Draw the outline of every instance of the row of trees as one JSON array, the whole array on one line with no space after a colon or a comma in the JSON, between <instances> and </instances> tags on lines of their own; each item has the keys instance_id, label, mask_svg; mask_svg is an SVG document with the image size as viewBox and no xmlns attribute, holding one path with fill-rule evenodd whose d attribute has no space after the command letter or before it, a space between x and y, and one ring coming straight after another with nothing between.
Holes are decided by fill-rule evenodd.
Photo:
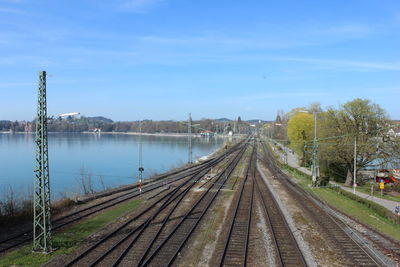
<instances>
[{"instance_id":1,"label":"row of trees","mask_svg":"<svg viewBox=\"0 0 400 267\"><path fill-rule=\"evenodd\" d=\"M373 103L369 100L363 99L355 99L344 104L338 107L330 107L323 111L319 104L313 104L308 107L297 108L286 114L285 115L285 121L279 116L280 123L274 123L282 126L281 127L287 135L283 136L274 135L274 138L286 139L293 150L295 150L301 157L302 163L306 165L310 163L310 158L312 151L312 142L314 138L314 119L316 119L316 129L320 162L321 176L338 180L345 180L348 185L353 184L353 172L355 167L357 171L368 166L375 167L380 167L398 163L400 138L392 133L398 131L398 126L392 121L384 110L378 105ZM356 166L354 166L354 152L355 144L357 149L356 158Z\"/></svg>"},{"instance_id":2,"label":"row of trees","mask_svg":"<svg viewBox=\"0 0 400 267\"><path fill-rule=\"evenodd\" d=\"M148 133L187 133L187 125L186 121L158 121L148 120L128 122L115 122L109 119L102 117L85 117L83 116L79 118L55 119L50 119L48 125L48 130L51 132L77 132L92 131L95 129L99 129L103 132L139 132L139 125L141 124L142 131ZM202 130L208 130L213 132L224 133L231 131L235 133L247 133L249 128L250 123L242 121L239 116L238 119L234 121L228 120L219 120L203 119L195 121L192 121L192 125L195 125L193 132L198 132ZM28 122L26 121L0 121L0 131L27 132L35 131L35 121Z\"/></svg>"}]
</instances>

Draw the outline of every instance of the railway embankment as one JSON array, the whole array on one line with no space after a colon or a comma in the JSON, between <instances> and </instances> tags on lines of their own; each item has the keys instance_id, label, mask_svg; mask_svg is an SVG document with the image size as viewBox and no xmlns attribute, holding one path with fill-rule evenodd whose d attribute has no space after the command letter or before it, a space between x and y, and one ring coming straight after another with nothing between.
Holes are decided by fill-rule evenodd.
<instances>
[{"instance_id":1,"label":"railway embankment","mask_svg":"<svg viewBox=\"0 0 400 267\"><path fill-rule=\"evenodd\" d=\"M311 177L295 168L290 166L279 160L282 158L276 154L274 156L277 164L296 184L312 195L317 197L322 204L330 211L332 215L340 221L363 242L368 245L370 249L377 252L380 256L388 261L387 266L396 266L395 262L400 263L400 244L399 239L400 229L400 225L386 217L382 215L392 216L391 212L373 202L365 204L365 200L352 195L351 197L340 193L338 188L332 187L325 187L315 188L311 187ZM376 209L372 208L367 205L376 205ZM270 148L271 154L275 151ZM376 211L381 211L383 215Z\"/></svg>"},{"instance_id":2,"label":"railway embankment","mask_svg":"<svg viewBox=\"0 0 400 267\"><path fill-rule=\"evenodd\" d=\"M385 212L381 212L381 214L386 213L385 217L395 222L400 223L400 217L389 214L394 213L396 205L400 202L400 194L394 191L390 192L386 192L383 194L377 190L372 187L372 191L370 185L366 184L367 185L358 186L357 189L356 194L358 197L351 196L351 198L356 200L361 203L365 203L362 199L366 199L365 204L376 209L382 209L377 207L378 205L389 211L390 213ZM271 143L270 142L270 146L276 156L277 160L280 162L281 166L299 175L310 177L311 173L310 169L303 167L299 166L299 161L297 155L291 150L287 147L277 142ZM341 192L346 191L352 193L354 189L339 183L330 181L329 184L334 186L337 190ZM376 203L377 205L371 205L370 202ZM350 196L350 194L342 193L345 195ZM386 190L386 186L382 193ZM342 190L336 188L338 187Z\"/></svg>"}]
</instances>

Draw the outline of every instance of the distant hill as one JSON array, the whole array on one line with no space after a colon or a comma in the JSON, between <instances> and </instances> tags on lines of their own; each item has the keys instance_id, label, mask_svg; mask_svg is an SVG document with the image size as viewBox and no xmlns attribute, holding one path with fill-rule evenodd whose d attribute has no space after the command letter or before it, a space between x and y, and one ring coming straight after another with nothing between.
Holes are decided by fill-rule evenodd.
<instances>
[{"instance_id":1,"label":"distant hill","mask_svg":"<svg viewBox=\"0 0 400 267\"><path fill-rule=\"evenodd\" d=\"M113 123L114 121L108 118L106 118L102 116L96 116L94 117L84 117L88 120L93 121L98 121L108 123Z\"/></svg>"},{"instance_id":2,"label":"distant hill","mask_svg":"<svg viewBox=\"0 0 400 267\"><path fill-rule=\"evenodd\" d=\"M218 119L214 119L214 121L222 122L233 121L227 118L220 118Z\"/></svg>"}]
</instances>

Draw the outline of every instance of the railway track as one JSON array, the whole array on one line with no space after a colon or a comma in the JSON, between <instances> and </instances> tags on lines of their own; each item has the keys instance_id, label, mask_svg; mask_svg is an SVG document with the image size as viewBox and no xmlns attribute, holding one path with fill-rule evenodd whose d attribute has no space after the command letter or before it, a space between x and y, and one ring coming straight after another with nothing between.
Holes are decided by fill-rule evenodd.
<instances>
[{"instance_id":1,"label":"railway track","mask_svg":"<svg viewBox=\"0 0 400 267\"><path fill-rule=\"evenodd\" d=\"M271 238L277 252L275 261L278 266L307 266L306 262L287 222L284 216L271 192L265 183L261 178L258 170L255 174L256 191L260 201L266 220L268 226L272 234Z\"/></svg>"},{"instance_id":2,"label":"railway track","mask_svg":"<svg viewBox=\"0 0 400 267\"><path fill-rule=\"evenodd\" d=\"M229 224L229 231L225 239L222 252L219 261L219 266L229 266L236 267L247 266L251 260L248 255L255 254L249 251L250 233L250 229L252 218L255 214L253 210L256 203L260 204L268 228L270 229L272 242L276 253L275 263L279 266L307 266L306 262L288 225L277 203L265 183L261 179L259 174L256 170L257 154L257 146L254 144L253 152L250 158L244 181L241 184L239 196L235 204L232 218ZM257 197L258 201L254 201Z\"/></svg>"},{"instance_id":3,"label":"railway track","mask_svg":"<svg viewBox=\"0 0 400 267\"><path fill-rule=\"evenodd\" d=\"M102 262L107 257L111 255L112 260L116 261L118 257L115 252L122 248L126 244L135 240L140 232L149 221L156 216L170 205L180 201L181 197L185 195L187 189L191 187L194 183L190 183L191 180L188 181L182 184L164 196L155 203L143 211L133 217L93 244L65 265L68 266L74 266L72 265L81 266L83 265L88 266L94 266ZM198 174L201 175L207 171L204 171ZM111 263L108 265L112 265L112 261Z\"/></svg>"},{"instance_id":4,"label":"railway track","mask_svg":"<svg viewBox=\"0 0 400 267\"><path fill-rule=\"evenodd\" d=\"M295 184L277 165L270 151L264 146L264 151L265 157L264 162L271 173L278 179L288 192L288 193L302 208L321 228L321 233L328 242L333 245L336 253L342 258L347 260L346 265L349 266L383 266L375 257L367 252L350 234L346 229L344 223L334 218L319 205L318 204L320 201L310 194Z\"/></svg>"},{"instance_id":5,"label":"railway track","mask_svg":"<svg viewBox=\"0 0 400 267\"><path fill-rule=\"evenodd\" d=\"M69 225L101 211L132 199L139 196L141 194L138 189L135 189L126 193L101 202L79 210L66 215L56 219L52 221L52 230L57 230L65 226ZM0 253L6 251L23 244L31 240L32 238L32 230L28 230L9 237L0 241ZM142 189L142 194L144 194L153 191L166 185L178 181L187 177L190 173L181 176L175 179L171 179L166 184L165 181L150 185L146 186Z\"/></svg>"},{"instance_id":6,"label":"railway track","mask_svg":"<svg viewBox=\"0 0 400 267\"><path fill-rule=\"evenodd\" d=\"M242 182L238 199L235 205L233 217L229 226L229 232L225 240L223 249L219 264L219 266L246 266L247 262L248 248L251 222L253 210L254 188L254 178L256 149L254 148L249 160L245 178Z\"/></svg>"},{"instance_id":7,"label":"railway track","mask_svg":"<svg viewBox=\"0 0 400 267\"><path fill-rule=\"evenodd\" d=\"M52 230L57 230L61 228L72 224L99 212L130 200L140 195L139 189L136 188L127 192L84 208L70 213L57 219L52 220ZM192 177L203 170L208 169L213 166L224 160L224 155L219 155L221 156L206 161L199 165L189 167L160 176L158 179L170 177L169 179L145 185L142 189L142 194L154 191L165 186L179 181L188 177ZM2 253L31 241L33 234L32 229L29 229L0 240L0 253ZM243 143L238 143L227 151L228 154L238 150Z\"/></svg>"},{"instance_id":8,"label":"railway track","mask_svg":"<svg viewBox=\"0 0 400 267\"><path fill-rule=\"evenodd\" d=\"M162 232L171 228L165 226L180 219L172 217L176 215L176 210L195 183L210 170L212 166L208 168L200 171L194 176L178 187L164 196L161 200L123 224L113 231L105 236L95 243L90 246L81 253L68 262L65 266L95 266L97 265L106 266L131 265L147 265L146 258L151 252L154 245L160 242L166 236ZM235 162L239 155L243 153L244 148L241 149L231 162ZM216 179L220 179L224 174L223 171ZM233 149L230 153L234 153L237 149ZM221 161L217 161L214 166Z\"/></svg>"},{"instance_id":9,"label":"railway track","mask_svg":"<svg viewBox=\"0 0 400 267\"><path fill-rule=\"evenodd\" d=\"M143 260L139 266L171 266L174 262L178 254L186 243L218 195L221 189L225 184L241 159L245 151L245 147L232 161L229 165L216 179L197 200L190 209L179 221L158 245L154 246L153 242L148 248L147 257ZM225 177L225 171L227 175Z\"/></svg>"}]
</instances>

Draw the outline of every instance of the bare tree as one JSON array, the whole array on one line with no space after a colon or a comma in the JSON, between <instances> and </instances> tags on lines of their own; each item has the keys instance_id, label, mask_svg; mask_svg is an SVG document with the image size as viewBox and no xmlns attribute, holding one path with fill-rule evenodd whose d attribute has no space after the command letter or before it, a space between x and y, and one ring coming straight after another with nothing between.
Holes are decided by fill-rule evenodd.
<instances>
[{"instance_id":1,"label":"bare tree","mask_svg":"<svg viewBox=\"0 0 400 267\"><path fill-rule=\"evenodd\" d=\"M92 176L91 172L87 171L83 165L82 165L80 169L80 173L79 177L77 177L78 184L79 184L81 189L82 189L84 195L86 195L94 192L92 181Z\"/></svg>"},{"instance_id":2,"label":"bare tree","mask_svg":"<svg viewBox=\"0 0 400 267\"><path fill-rule=\"evenodd\" d=\"M102 175L100 175L98 176L102 190L105 191L107 188L105 184L104 179Z\"/></svg>"},{"instance_id":3,"label":"bare tree","mask_svg":"<svg viewBox=\"0 0 400 267\"><path fill-rule=\"evenodd\" d=\"M12 187L10 186L8 186L5 197L5 201L3 205L4 210L4 214L8 216L13 216L15 213L17 206L15 195L15 193Z\"/></svg>"}]
</instances>

